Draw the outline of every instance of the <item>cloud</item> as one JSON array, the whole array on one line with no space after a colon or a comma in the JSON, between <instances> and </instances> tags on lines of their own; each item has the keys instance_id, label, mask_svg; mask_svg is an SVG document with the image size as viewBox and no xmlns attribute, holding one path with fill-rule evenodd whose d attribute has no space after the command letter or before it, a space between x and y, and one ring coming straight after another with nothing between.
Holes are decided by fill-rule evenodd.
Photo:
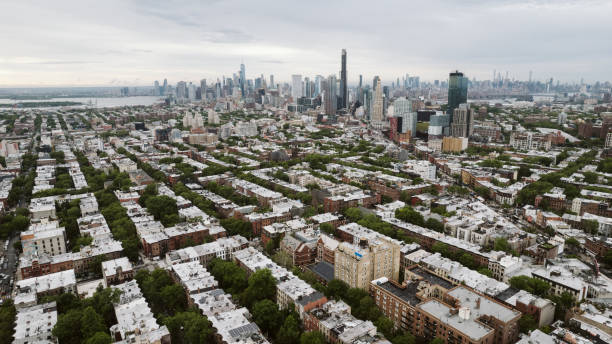
<instances>
[{"instance_id":1,"label":"cloud","mask_svg":"<svg viewBox=\"0 0 612 344\"><path fill-rule=\"evenodd\" d=\"M377 74L387 83L404 74L419 75L423 80L446 79L450 70L458 69L477 79L489 78L493 70L508 71L511 77L526 79L531 69L535 78L575 81L583 77L588 81L612 79L612 41L611 0L452 0L408 1L379 0L375 5L369 0L340 1L314 0L309 1L287 0L281 5L267 0L252 2L228 0L199 1L195 0L110 0L85 4L75 0L51 3L0 2L0 39L3 43L0 66L10 72L0 75L0 85L23 84L111 84L113 79L147 84L166 78L172 83L230 76L238 71L241 60L245 63L248 77L273 74L278 81L289 81L292 74L308 76L338 74L341 48L347 49L349 84L355 83L361 73L367 81ZM29 17L27 26L20 18Z\"/></svg>"},{"instance_id":2,"label":"cloud","mask_svg":"<svg viewBox=\"0 0 612 344\"><path fill-rule=\"evenodd\" d=\"M258 62L269 64L282 64L286 62L279 60L278 60L261 60Z\"/></svg>"}]
</instances>

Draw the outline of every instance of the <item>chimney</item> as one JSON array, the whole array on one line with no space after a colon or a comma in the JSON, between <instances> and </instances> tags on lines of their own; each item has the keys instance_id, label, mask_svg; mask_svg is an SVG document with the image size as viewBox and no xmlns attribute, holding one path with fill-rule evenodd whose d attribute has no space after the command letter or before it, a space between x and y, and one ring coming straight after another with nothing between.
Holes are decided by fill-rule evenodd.
<instances>
[{"instance_id":1,"label":"chimney","mask_svg":"<svg viewBox=\"0 0 612 344\"><path fill-rule=\"evenodd\" d=\"M479 309L480 305L481 298L479 296L478 299L476 301L476 309Z\"/></svg>"}]
</instances>

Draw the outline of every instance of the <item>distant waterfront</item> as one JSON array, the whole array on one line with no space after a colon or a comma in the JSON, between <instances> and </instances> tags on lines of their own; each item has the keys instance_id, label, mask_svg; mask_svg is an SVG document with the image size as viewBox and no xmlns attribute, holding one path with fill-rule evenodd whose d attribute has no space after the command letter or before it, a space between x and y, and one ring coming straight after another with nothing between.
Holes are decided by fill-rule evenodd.
<instances>
[{"instance_id":1,"label":"distant waterfront","mask_svg":"<svg viewBox=\"0 0 612 344\"><path fill-rule=\"evenodd\" d=\"M0 99L0 104L34 103L49 102L51 103L56 102L71 102L82 103L82 105L71 105L70 108L84 108L88 107L99 108L109 107L132 106L136 106L140 105L147 106L162 102L162 98L154 96L134 96L132 97L98 97L76 98L51 98L42 100L38 99L24 100ZM48 108L43 106L38 107L39 108ZM51 108L57 108L55 107L48 107Z\"/></svg>"}]
</instances>

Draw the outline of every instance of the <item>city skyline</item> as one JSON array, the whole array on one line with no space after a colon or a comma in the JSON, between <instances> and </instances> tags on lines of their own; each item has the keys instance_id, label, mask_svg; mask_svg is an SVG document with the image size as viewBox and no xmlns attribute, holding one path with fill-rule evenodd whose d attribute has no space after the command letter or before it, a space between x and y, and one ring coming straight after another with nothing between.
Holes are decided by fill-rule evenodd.
<instances>
[{"instance_id":1,"label":"city skyline","mask_svg":"<svg viewBox=\"0 0 612 344\"><path fill-rule=\"evenodd\" d=\"M445 80L451 70L461 70L471 79L490 79L494 69L515 79L544 81L551 77L562 82L588 82L612 80L612 67L608 62L612 47L606 35L612 28L607 18L612 10L612 4L601 1L470 1L458 3L442 0L416 7L414 3L383 3L374 7L334 3L324 8L322 4L307 5L297 2L283 10L274 6L236 2L201 2L179 1L150 2L134 1L89 4L85 7L67 0L51 5L44 3L9 3L0 5L0 35L5 43L0 59L0 86L112 86L151 85L154 80L195 81L205 78L213 80L237 72L241 61L246 65L246 78L274 74L279 82L289 82L293 74L308 76L339 74L338 52L345 48L349 55L347 79L349 87L356 85L360 74L368 80L378 74L385 84L406 73L421 76L422 80ZM376 25L363 25L369 16ZM27 26L22 25L24 16L29 19ZM347 14L337 18L340 9Z\"/></svg>"}]
</instances>

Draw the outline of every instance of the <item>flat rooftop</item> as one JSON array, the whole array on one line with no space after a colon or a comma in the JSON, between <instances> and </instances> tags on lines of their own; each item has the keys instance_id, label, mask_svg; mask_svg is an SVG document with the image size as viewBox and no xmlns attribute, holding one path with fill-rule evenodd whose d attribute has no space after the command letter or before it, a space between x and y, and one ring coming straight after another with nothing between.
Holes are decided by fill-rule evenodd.
<instances>
[{"instance_id":1,"label":"flat rooftop","mask_svg":"<svg viewBox=\"0 0 612 344\"><path fill-rule=\"evenodd\" d=\"M310 270L328 282L334 279L334 265L331 264L327 262L322 261L308 267Z\"/></svg>"},{"instance_id":2,"label":"flat rooftop","mask_svg":"<svg viewBox=\"0 0 612 344\"><path fill-rule=\"evenodd\" d=\"M472 340L477 341L493 331L493 329L474 320L473 318L465 319L460 318L457 314L451 315L450 310L452 309L447 305L435 299L432 299L420 305L419 308L436 317L440 322L456 329L469 336Z\"/></svg>"}]
</instances>

